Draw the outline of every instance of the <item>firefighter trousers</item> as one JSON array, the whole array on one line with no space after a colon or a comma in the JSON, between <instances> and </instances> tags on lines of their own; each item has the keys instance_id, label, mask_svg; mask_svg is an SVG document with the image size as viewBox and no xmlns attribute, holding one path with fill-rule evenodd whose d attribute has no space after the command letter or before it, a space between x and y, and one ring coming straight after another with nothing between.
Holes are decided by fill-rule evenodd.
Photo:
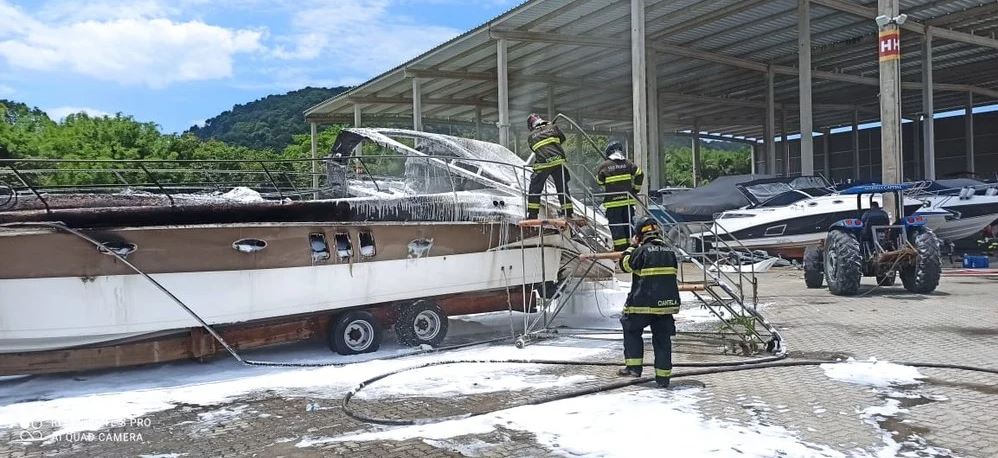
<instances>
[{"instance_id":1,"label":"firefighter trousers","mask_svg":"<svg viewBox=\"0 0 998 458\"><path fill-rule=\"evenodd\" d=\"M565 167L559 165L550 168L534 171L530 181L528 190L527 219L537 219L540 208L541 194L543 194L548 178L553 179L561 208L566 217L571 217L574 209L570 199L567 185L570 179L569 173Z\"/></svg>"},{"instance_id":2,"label":"firefighter trousers","mask_svg":"<svg viewBox=\"0 0 998 458\"><path fill-rule=\"evenodd\" d=\"M623 251L630 245L631 231L631 221L634 215L633 206L627 205L623 206L608 208L605 211L613 241L613 245L614 251Z\"/></svg>"},{"instance_id":3,"label":"firefighter trousers","mask_svg":"<svg viewBox=\"0 0 998 458\"><path fill-rule=\"evenodd\" d=\"M642 336L643 330L647 327L651 328L654 353L654 361L655 377L657 381L666 381L672 376L672 358L671 337L676 334L675 322L672 315L632 314L624 314L620 320L623 328L625 366L633 372L639 375L642 371L644 347Z\"/></svg>"}]
</instances>

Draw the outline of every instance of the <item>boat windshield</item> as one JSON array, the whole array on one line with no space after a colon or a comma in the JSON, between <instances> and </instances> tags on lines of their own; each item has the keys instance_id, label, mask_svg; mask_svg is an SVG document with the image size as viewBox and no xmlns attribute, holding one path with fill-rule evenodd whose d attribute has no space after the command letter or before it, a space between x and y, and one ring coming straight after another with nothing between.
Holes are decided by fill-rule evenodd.
<instances>
[{"instance_id":1,"label":"boat windshield","mask_svg":"<svg viewBox=\"0 0 998 458\"><path fill-rule=\"evenodd\" d=\"M751 194L756 202L765 202L776 196L784 193L793 191L794 189L790 184L783 182L767 182L763 183L760 183L748 185L744 187L745 191Z\"/></svg>"},{"instance_id":2,"label":"boat windshield","mask_svg":"<svg viewBox=\"0 0 998 458\"><path fill-rule=\"evenodd\" d=\"M791 190L779 194L765 201L757 207L763 208L785 206L813 197L809 194L799 190Z\"/></svg>"}]
</instances>

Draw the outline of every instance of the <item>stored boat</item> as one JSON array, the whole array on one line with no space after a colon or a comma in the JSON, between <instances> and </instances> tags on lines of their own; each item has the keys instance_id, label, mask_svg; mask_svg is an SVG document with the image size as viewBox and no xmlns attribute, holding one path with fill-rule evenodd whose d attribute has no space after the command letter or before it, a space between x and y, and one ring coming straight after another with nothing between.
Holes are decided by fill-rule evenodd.
<instances>
[{"instance_id":1,"label":"stored boat","mask_svg":"<svg viewBox=\"0 0 998 458\"><path fill-rule=\"evenodd\" d=\"M86 369L210 355L217 347L198 328L198 320L243 339L240 349L321 335L339 353L352 354L377 350L382 328L394 321L397 335L408 344L440 343L446 333L446 315L510 309L522 287L558 281L561 251L581 249L562 238L519 226L526 173L523 161L503 147L483 142L402 130L354 129L345 131L322 166L327 172L320 177L308 161L221 161L211 170L202 162L8 160L0 219L0 251L7 262L0 264L0 374ZM68 187L57 184L62 173L86 173L95 182ZM129 265L152 277L190 308L190 314ZM222 195L208 191L238 183L260 183ZM374 158L355 154L365 148L377 150ZM221 184L215 180L220 173L237 178ZM474 296L474 304L453 299L462 295ZM97 247L73 232L98 242Z\"/></svg>"},{"instance_id":2,"label":"stored boat","mask_svg":"<svg viewBox=\"0 0 998 458\"><path fill-rule=\"evenodd\" d=\"M926 202L926 206L918 213L927 216L935 227L934 232L941 240L954 241L974 236L988 226L998 220L998 185L971 179L949 179L925 183L913 196Z\"/></svg>"},{"instance_id":3,"label":"stored boat","mask_svg":"<svg viewBox=\"0 0 998 458\"><path fill-rule=\"evenodd\" d=\"M765 250L775 255L797 258L802 257L805 247L817 244L826 237L828 228L838 221L848 218L860 218L863 210L869 209L871 202L882 203L880 194L868 196L857 205L856 196L836 194L826 188L794 189L789 185L776 180L760 180L737 186L753 204L736 210L726 211L717 216L713 224L713 231L721 238L735 239L747 248ZM905 198L905 214L912 214L924 205L921 201L911 198ZM711 242L712 237L702 236L705 242Z\"/></svg>"}]
</instances>

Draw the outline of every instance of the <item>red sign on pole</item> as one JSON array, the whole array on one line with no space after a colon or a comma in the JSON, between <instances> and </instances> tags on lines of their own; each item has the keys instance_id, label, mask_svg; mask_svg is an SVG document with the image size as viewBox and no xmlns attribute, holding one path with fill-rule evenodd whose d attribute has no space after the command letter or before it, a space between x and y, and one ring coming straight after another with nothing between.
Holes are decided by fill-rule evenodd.
<instances>
[{"instance_id":1,"label":"red sign on pole","mask_svg":"<svg viewBox=\"0 0 998 458\"><path fill-rule=\"evenodd\" d=\"M901 55L900 44L900 34L898 30L891 31L884 31L879 34L879 58L881 62L899 59Z\"/></svg>"}]
</instances>

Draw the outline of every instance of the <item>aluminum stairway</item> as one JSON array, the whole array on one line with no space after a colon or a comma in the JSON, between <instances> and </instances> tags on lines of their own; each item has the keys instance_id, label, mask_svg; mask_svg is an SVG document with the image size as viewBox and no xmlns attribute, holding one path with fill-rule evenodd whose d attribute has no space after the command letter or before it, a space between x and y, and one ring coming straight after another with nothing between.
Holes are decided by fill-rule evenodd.
<instances>
[{"instance_id":1,"label":"aluminum stairway","mask_svg":"<svg viewBox=\"0 0 998 458\"><path fill-rule=\"evenodd\" d=\"M721 321L721 330L705 333L723 336L727 351L753 355L763 350L776 353L780 348L779 335L757 310L757 279L751 265L746 268L737 267L726 273L729 257L752 256L752 252L726 233L718 233L713 223L687 223L676 221L663 212L653 212L640 202L637 210L654 218L662 228L662 238L681 260L679 277L681 290L692 292L702 306ZM575 240L591 253L610 253L608 226L599 222L597 215L605 217L597 200L601 196L584 189L572 191L578 195L581 190L582 196L576 206L580 216L576 221L554 220L536 220L536 226L557 231L561 237ZM551 334L551 323L594 269L612 275L614 267L598 262L580 263L556 285L554 294L537 294L541 314L526 326L516 344L521 347L536 339ZM711 249L707 249L704 239L713 241ZM553 199L548 198L546 207L551 208Z\"/></svg>"}]
</instances>

